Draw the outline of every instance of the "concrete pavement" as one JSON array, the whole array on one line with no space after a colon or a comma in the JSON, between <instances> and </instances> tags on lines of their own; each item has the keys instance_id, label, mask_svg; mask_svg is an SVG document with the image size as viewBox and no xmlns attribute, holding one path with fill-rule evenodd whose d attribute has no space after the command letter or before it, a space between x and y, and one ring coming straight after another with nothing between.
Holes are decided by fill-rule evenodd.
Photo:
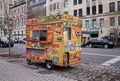
<instances>
[{"instance_id":1,"label":"concrete pavement","mask_svg":"<svg viewBox=\"0 0 120 81\"><path fill-rule=\"evenodd\" d=\"M75 80L68 78L62 77L62 76L51 73L52 74L42 74L35 72L35 71L28 68L24 67L20 65L7 62L0 59L0 81L75 81Z\"/></svg>"}]
</instances>

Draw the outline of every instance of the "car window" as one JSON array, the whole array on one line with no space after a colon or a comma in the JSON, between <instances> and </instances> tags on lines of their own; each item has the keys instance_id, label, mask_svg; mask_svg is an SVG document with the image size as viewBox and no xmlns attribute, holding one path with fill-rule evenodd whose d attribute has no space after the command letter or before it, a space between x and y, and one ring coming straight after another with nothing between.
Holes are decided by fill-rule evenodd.
<instances>
[{"instance_id":1,"label":"car window","mask_svg":"<svg viewBox=\"0 0 120 81\"><path fill-rule=\"evenodd\" d=\"M110 42L106 39L103 39L103 42Z\"/></svg>"},{"instance_id":2,"label":"car window","mask_svg":"<svg viewBox=\"0 0 120 81\"><path fill-rule=\"evenodd\" d=\"M98 42L102 42L103 40L102 39L98 39Z\"/></svg>"},{"instance_id":3,"label":"car window","mask_svg":"<svg viewBox=\"0 0 120 81\"><path fill-rule=\"evenodd\" d=\"M97 39L93 38L93 39L88 40L91 42L97 42Z\"/></svg>"},{"instance_id":4,"label":"car window","mask_svg":"<svg viewBox=\"0 0 120 81\"><path fill-rule=\"evenodd\" d=\"M8 38L6 37L2 37L1 40L8 40Z\"/></svg>"}]
</instances>

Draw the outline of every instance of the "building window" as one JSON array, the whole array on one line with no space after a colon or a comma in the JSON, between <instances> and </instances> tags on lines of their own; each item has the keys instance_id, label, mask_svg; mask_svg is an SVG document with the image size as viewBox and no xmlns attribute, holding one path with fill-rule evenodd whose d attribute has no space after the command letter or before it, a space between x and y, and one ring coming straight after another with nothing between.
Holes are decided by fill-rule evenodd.
<instances>
[{"instance_id":1,"label":"building window","mask_svg":"<svg viewBox=\"0 0 120 81\"><path fill-rule=\"evenodd\" d=\"M19 35L20 35L18 30L18 41L19 39Z\"/></svg>"},{"instance_id":2,"label":"building window","mask_svg":"<svg viewBox=\"0 0 120 81\"><path fill-rule=\"evenodd\" d=\"M19 13L19 7L18 9L18 15Z\"/></svg>"},{"instance_id":3,"label":"building window","mask_svg":"<svg viewBox=\"0 0 120 81\"><path fill-rule=\"evenodd\" d=\"M120 1L118 1L118 11L120 11Z\"/></svg>"},{"instance_id":4,"label":"building window","mask_svg":"<svg viewBox=\"0 0 120 81\"><path fill-rule=\"evenodd\" d=\"M64 6L65 8L68 7L68 0L64 0Z\"/></svg>"},{"instance_id":5,"label":"building window","mask_svg":"<svg viewBox=\"0 0 120 81\"><path fill-rule=\"evenodd\" d=\"M82 9L79 9L79 17L83 16L82 15Z\"/></svg>"},{"instance_id":6,"label":"building window","mask_svg":"<svg viewBox=\"0 0 120 81\"><path fill-rule=\"evenodd\" d=\"M89 20L86 20L85 23L85 27L88 28L89 28Z\"/></svg>"},{"instance_id":7,"label":"building window","mask_svg":"<svg viewBox=\"0 0 120 81\"><path fill-rule=\"evenodd\" d=\"M74 5L77 5L77 0L74 0Z\"/></svg>"},{"instance_id":8,"label":"building window","mask_svg":"<svg viewBox=\"0 0 120 81\"><path fill-rule=\"evenodd\" d=\"M16 28L16 23L17 23L15 19L14 27Z\"/></svg>"},{"instance_id":9,"label":"building window","mask_svg":"<svg viewBox=\"0 0 120 81\"><path fill-rule=\"evenodd\" d=\"M100 27L104 27L104 18L101 18L100 21Z\"/></svg>"},{"instance_id":10,"label":"building window","mask_svg":"<svg viewBox=\"0 0 120 81\"><path fill-rule=\"evenodd\" d=\"M86 0L86 3L90 3L90 0Z\"/></svg>"},{"instance_id":11,"label":"building window","mask_svg":"<svg viewBox=\"0 0 120 81\"><path fill-rule=\"evenodd\" d=\"M22 28L24 24L24 18L22 18Z\"/></svg>"},{"instance_id":12,"label":"building window","mask_svg":"<svg viewBox=\"0 0 120 81\"><path fill-rule=\"evenodd\" d=\"M20 22L18 18L18 28L19 26L19 22Z\"/></svg>"},{"instance_id":13,"label":"building window","mask_svg":"<svg viewBox=\"0 0 120 81\"><path fill-rule=\"evenodd\" d=\"M64 11L64 14L68 14L68 11Z\"/></svg>"},{"instance_id":14,"label":"building window","mask_svg":"<svg viewBox=\"0 0 120 81\"><path fill-rule=\"evenodd\" d=\"M90 15L90 7L87 7L87 15Z\"/></svg>"},{"instance_id":15,"label":"building window","mask_svg":"<svg viewBox=\"0 0 120 81\"><path fill-rule=\"evenodd\" d=\"M94 28L96 27L96 19L93 19L92 22L93 29Z\"/></svg>"},{"instance_id":16,"label":"building window","mask_svg":"<svg viewBox=\"0 0 120 81\"><path fill-rule=\"evenodd\" d=\"M50 5L50 11L52 11L52 5Z\"/></svg>"},{"instance_id":17,"label":"building window","mask_svg":"<svg viewBox=\"0 0 120 81\"><path fill-rule=\"evenodd\" d=\"M99 5L99 14L103 13L103 6L101 5Z\"/></svg>"},{"instance_id":18,"label":"building window","mask_svg":"<svg viewBox=\"0 0 120 81\"><path fill-rule=\"evenodd\" d=\"M16 32L14 32L14 36L16 37Z\"/></svg>"},{"instance_id":19,"label":"building window","mask_svg":"<svg viewBox=\"0 0 120 81\"><path fill-rule=\"evenodd\" d=\"M77 16L77 10L74 10L74 16Z\"/></svg>"},{"instance_id":20,"label":"building window","mask_svg":"<svg viewBox=\"0 0 120 81\"><path fill-rule=\"evenodd\" d=\"M24 9L22 6L22 13L24 12L23 8Z\"/></svg>"},{"instance_id":21,"label":"building window","mask_svg":"<svg viewBox=\"0 0 120 81\"><path fill-rule=\"evenodd\" d=\"M22 37L23 35L23 31L21 31Z\"/></svg>"},{"instance_id":22,"label":"building window","mask_svg":"<svg viewBox=\"0 0 120 81\"><path fill-rule=\"evenodd\" d=\"M109 4L109 10L110 12L114 12L115 10L115 2L113 2Z\"/></svg>"},{"instance_id":23,"label":"building window","mask_svg":"<svg viewBox=\"0 0 120 81\"><path fill-rule=\"evenodd\" d=\"M82 4L82 0L79 0L79 4Z\"/></svg>"},{"instance_id":24,"label":"building window","mask_svg":"<svg viewBox=\"0 0 120 81\"><path fill-rule=\"evenodd\" d=\"M16 10L14 10L14 14L16 15Z\"/></svg>"},{"instance_id":25,"label":"building window","mask_svg":"<svg viewBox=\"0 0 120 81\"><path fill-rule=\"evenodd\" d=\"M54 10L56 10L56 3L54 3L53 11Z\"/></svg>"},{"instance_id":26,"label":"building window","mask_svg":"<svg viewBox=\"0 0 120 81\"><path fill-rule=\"evenodd\" d=\"M115 18L114 17L110 17L110 26L115 26Z\"/></svg>"},{"instance_id":27,"label":"building window","mask_svg":"<svg viewBox=\"0 0 120 81\"><path fill-rule=\"evenodd\" d=\"M95 15L96 13L96 6L92 6L92 14Z\"/></svg>"},{"instance_id":28,"label":"building window","mask_svg":"<svg viewBox=\"0 0 120 81\"><path fill-rule=\"evenodd\" d=\"M35 1L37 0L33 0L33 3L37 2Z\"/></svg>"},{"instance_id":29,"label":"building window","mask_svg":"<svg viewBox=\"0 0 120 81\"><path fill-rule=\"evenodd\" d=\"M57 3L57 9L60 9L60 3Z\"/></svg>"},{"instance_id":30,"label":"building window","mask_svg":"<svg viewBox=\"0 0 120 81\"><path fill-rule=\"evenodd\" d=\"M120 15L118 18L118 24L120 27Z\"/></svg>"}]
</instances>

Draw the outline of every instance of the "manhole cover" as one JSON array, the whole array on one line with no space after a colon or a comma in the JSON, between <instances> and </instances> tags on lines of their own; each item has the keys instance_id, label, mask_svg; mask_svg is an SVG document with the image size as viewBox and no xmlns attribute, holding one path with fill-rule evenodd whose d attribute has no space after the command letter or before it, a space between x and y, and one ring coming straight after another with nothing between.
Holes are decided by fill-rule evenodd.
<instances>
[{"instance_id":1,"label":"manhole cover","mask_svg":"<svg viewBox=\"0 0 120 81\"><path fill-rule=\"evenodd\" d=\"M51 70L41 70L43 71L39 71L38 73L43 74L52 74L54 72Z\"/></svg>"}]
</instances>

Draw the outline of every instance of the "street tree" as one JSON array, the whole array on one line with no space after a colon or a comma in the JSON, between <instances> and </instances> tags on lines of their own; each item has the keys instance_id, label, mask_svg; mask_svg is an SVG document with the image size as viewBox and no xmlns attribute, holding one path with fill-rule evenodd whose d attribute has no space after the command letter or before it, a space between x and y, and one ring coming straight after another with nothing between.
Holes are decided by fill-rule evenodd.
<instances>
[{"instance_id":1,"label":"street tree","mask_svg":"<svg viewBox=\"0 0 120 81\"><path fill-rule=\"evenodd\" d=\"M117 44L117 40L119 36L120 38L120 25L119 25L115 27L110 29L110 37L114 38L113 39L113 41L116 45Z\"/></svg>"}]
</instances>

